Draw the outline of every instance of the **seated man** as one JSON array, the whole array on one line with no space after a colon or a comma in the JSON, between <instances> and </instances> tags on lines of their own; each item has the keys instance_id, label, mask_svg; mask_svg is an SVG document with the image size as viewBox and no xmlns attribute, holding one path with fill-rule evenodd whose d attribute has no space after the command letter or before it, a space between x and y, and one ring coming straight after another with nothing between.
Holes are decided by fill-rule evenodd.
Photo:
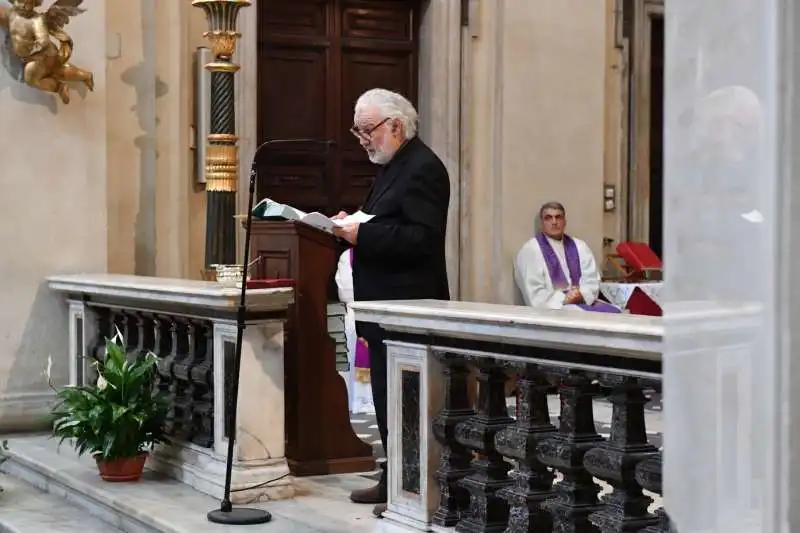
<instances>
[{"instance_id":1,"label":"seated man","mask_svg":"<svg viewBox=\"0 0 800 533\"><path fill-rule=\"evenodd\" d=\"M542 206L539 213L542 231L524 245L518 253L515 263L515 280L523 296L526 305L541 309L576 309L599 312L620 313L620 309L615 306L598 300L600 278L592 252L584 241L570 237L564 233L566 225L565 209L559 202L549 202Z\"/></svg>"}]
</instances>

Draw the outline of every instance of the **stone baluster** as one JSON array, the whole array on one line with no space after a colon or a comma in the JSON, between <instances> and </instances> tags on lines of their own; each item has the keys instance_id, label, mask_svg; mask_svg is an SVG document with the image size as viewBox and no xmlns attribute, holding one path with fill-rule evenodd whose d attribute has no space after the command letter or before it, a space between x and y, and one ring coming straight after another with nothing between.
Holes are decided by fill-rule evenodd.
<instances>
[{"instance_id":1,"label":"stone baluster","mask_svg":"<svg viewBox=\"0 0 800 533\"><path fill-rule=\"evenodd\" d=\"M550 385L541 371L534 364L518 364L520 371L517 380L517 415L516 424L496 433L495 444L498 451L506 457L516 460L516 467L510 472L510 476L514 481L514 485L502 489L498 494L509 503L510 511L509 522L505 533L525 533L529 532L548 533L552 530L552 518L549 511L541 507L542 502L554 495L553 487L554 473L539 461L537 451L539 442L544 438L553 434L556 429L550 422L546 391Z\"/></svg>"},{"instance_id":2,"label":"stone baluster","mask_svg":"<svg viewBox=\"0 0 800 533\"><path fill-rule=\"evenodd\" d=\"M213 374L213 327L211 323L198 321L196 325L195 336L196 347L195 351L196 357L196 364L191 368L190 373L191 380L194 385L194 390L192 410L192 442L203 447L212 447L214 443L214 397Z\"/></svg>"},{"instance_id":3,"label":"stone baluster","mask_svg":"<svg viewBox=\"0 0 800 533\"><path fill-rule=\"evenodd\" d=\"M152 324L153 336L153 351L157 357L157 372L155 378L158 392L169 397L169 392L171 377L171 373L172 331L171 333L172 322L171 318L167 316L154 315Z\"/></svg>"},{"instance_id":4,"label":"stone baluster","mask_svg":"<svg viewBox=\"0 0 800 533\"><path fill-rule=\"evenodd\" d=\"M437 440L442 444L442 449L439 467L434 475L440 489L440 501L432 520L433 524L442 527L454 527L468 507L470 499L469 493L459 482L471 472L470 464L472 457L470 450L456 440L456 426L476 415L470 404L468 388L469 369L464 358L456 355L439 352L433 354L442 363L444 383L444 407L432 422L432 431Z\"/></svg>"},{"instance_id":5,"label":"stone baluster","mask_svg":"<svg viewBox=\"0 0 800 533\"><path fill-rule=\"evenodd\" d=\"M641 487L651 492L662 495L662 459L661 452L638 463L635 469L635 478ZM641 533L674 533L669 517L663 508L659 508L656 512L657 521L641 531Z\"/></svg>"},{"instance_id":6,"label":"stone baluster","mask_svg":"<svg viewBox=\"0 0 800 533\"><path fill-rule=\"evenodd\" d=\"M118 330L125 337L128 358L132 359L153 352L157 357L157 371L154 377L154 385L165 398L169 407L166 426L168 436L189 440L203 447L213 447L214 435L213 422L214 400L213 367L213 328L211 322L183 317L100 307L94 307L93 311L97 321L97 336L89 350L93 358L102 362L105 358L105 339L114 337ZM96 372L92 371L92 375L86 375L87 383L93 383L97 380Z\"/></svg>"},{"instance_id":7,"label":"stone baluster","mask_svg":"<svg viewBox=\"0 0 800 533\"><path fill-rule=\"evenodd\" d=\"M125 321L124 312L121 310L112 308L110 311L110 320L111 324L110 329L107 336L108 339L113 339L118 333L123 334L125 326ZM105 360L105 352L103 352L102 359Z\"/></svg>"},{"instance_id":8,"label":"stone baluster","mask_svg":"<svg viewBox=\"0 0 800 533\"><path fill-rule=\"evenodd\" d=\"M187 440L191 440L192 418L192 405L193 385L189 377L190 369L193 365L195 357L194 350L194 328L191 320L184 317L175 317L178 325L176 330L178 351L175 359L172 364L172 375L173 381L170 389L173 394L173 412L174 432L172 436Z\"/></svg>"},{"instance_id":9,"label":"stone baluster","mask_svg":"<svg viewBox=\"0 0 800 533\"><path fill-rule=\"evenodd\" d=\"M148 313L136 313L137 327L137 339L138 341L135 349L132 353L132 357L136 359L146 356L149 352L153 351L153 340L152 314Z\"/></svg>"},{"instance_id":10,"label":"stone baluster","mask_svg":"<svg viewBox=\"0 0 800 533\"><path fill-rule=\"evenodd\" d=\"M598 529L589 521L589 514L602 510L597 496L600 491L600 486L594 482L592 475L584 468L583 461L584 455L604 440L596 431L593 412L592 398L597 394L597 389L585 373L571 371L563 376L559 389L560 401L560 419L558 432L539 443L539 459L542 463L559 471L563 475L563 479L555 485L556 495L542 504L552 515L555 532L586 533L599 533Z\"/></svg>"},{"instance_id":11,"label":"stone baluster","mask_svg":"<svg viewBox=\"0 0 800 533\"><path fill-rule=\"evenodd\" d=\"M121 319L123 326L121 329L123 336L126 355L129 361L135 359L141 350L140 343L142 339L140 335L141 321L140 317L136 313L128 311L121 311Z\"/></svg>"},{"instance_id":12,"label":"stone baluster","mask_svg":"<svg viewBox=\"0 0 800 533\"><path fill-rule=\"evenodd\" d=\"M110 333L113 329L110 310L108 308L92 307L91 309L96 318L96 335L87 355L95 362L103 361L105 357L105 339L110 337ZM85 384L93 384L97 381L98 375L95 364L88 364L85 379Z\"/></svg>"},{"instance_id":13,"label":"stone baluster","mask_svg":"<svg viewBox=\"0 0 800 533\"><path fill-rule=\"evenodd\" d=\"M167 414L166 431L168 435L173 436L180 431L180 418L175 406L175 400L177 396L179 388L178 381L173 371L173 366L179 361L182 356L183 352L180 346L181 332L180 334L181 325L177 318L170 315L164 317L168 324L169 330L169 351L167 355L159 366L159 372L164 380L163 383L163 392L166 397L169 408Z\"/></svg>"},{"instance_id":14,"label":"stone baluster","mask_svg":"<svg viewBox=\"0 0 800 533\"><path fill-rule=\"evenodd\" d=\"M603 376L601 380L604 385L612 387L609 399L612 404L612 421L610 438L586 454L583 461L586 470L598 478L609 482L614 490L602 498L604 508L590 515L589 519L603 533L619 533L639 530L657 523L657 518L646 510L653 500L644 494L641 487L635 478L635 469L637 464L657 453L656 448L648 443L645 426L644 405L648 403L638 379L618 376Z\"/></svg>"},{"instance_id":15,"label":"stone baluster","mask_svg":"<svg viewBox=\"0 0 800 533\"><path fill-rule=\"evenodd\" d=\"M475 457L471 462L472 472L460 481L470 494L470 503L468 511L462 515L455 528L457 532L472 533L501 532L506 529L509 515L508 503L499 496L498 491L510 484L508 473L511 466L495 448L494 440L496 433L513 424L514 420L508 416L505 400L505 370L503 366L491 359L475 358L479 370L478 379L478 410L474 416L456 426L456 441L475 452Z\"/></svg>"}]
</instances>

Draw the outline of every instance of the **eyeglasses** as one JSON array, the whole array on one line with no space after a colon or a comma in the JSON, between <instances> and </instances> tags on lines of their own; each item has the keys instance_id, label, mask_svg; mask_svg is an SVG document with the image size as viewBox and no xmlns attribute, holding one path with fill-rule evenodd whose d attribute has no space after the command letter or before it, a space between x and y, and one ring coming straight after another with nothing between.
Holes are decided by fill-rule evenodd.
<instances>
[{"instance_id":1,"label":"eyeglasses","mask_svg":"<svg viewBox=\"0 0 800 533\"><path fill-rule=\"evenodd\" d=\"M390 116L378 122L375 126L363 130L354 124L350 129L350 132L355 136L368 142L372 140L372 133L390 120Z\"/></svg>"}]
</instances>

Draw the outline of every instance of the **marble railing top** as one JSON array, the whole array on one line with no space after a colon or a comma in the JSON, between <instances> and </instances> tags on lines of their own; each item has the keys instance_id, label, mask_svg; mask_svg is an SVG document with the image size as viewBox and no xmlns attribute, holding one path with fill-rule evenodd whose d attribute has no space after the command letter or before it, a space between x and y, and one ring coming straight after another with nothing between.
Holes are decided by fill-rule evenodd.
<instances>
[{"instance_id":1,"label":"marble railing top","mask_svg":"<svg viewBox=\"0 0 800 533\"><path fill-rule=\"evenodd\" d=\"M526 307L472 302L425 300L403 301L374 301L349 304L355 311L356 320L381 324L385 330L425 335L486 341L527 346L536 346L606 354L622 354L657 359L661 356L664 331L661 318L632 315L553 310L538 310Z\"/></svg>"},{"instance_id":2,"label":"marble railing top","mask_svg":"<svg viewBox=\"0 0 800 533\"><path fill-rule=\"evenodd\" d=\"M83 295L185 305L225 310L234 310L239 306L240 288L225 288L214 282L129 275L105 274L75 274L73 275L55 275L47 278L48 285L51 290L76 295ZM247 306L249 311L277 311L286 309L293 301L293 288L272 288L268 289L247 289Z\"/></svg>"}]
</instances>

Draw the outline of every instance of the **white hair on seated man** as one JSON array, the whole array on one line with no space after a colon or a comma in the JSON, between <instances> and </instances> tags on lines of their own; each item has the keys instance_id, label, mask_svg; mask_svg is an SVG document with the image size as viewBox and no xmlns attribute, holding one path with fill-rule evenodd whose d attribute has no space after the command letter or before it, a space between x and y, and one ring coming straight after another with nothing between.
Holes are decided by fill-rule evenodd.
<instances>
[{"instance_id":1,"label":"white hair on seated man","mask_svg":"<svg viewBox=\"0 0 800 533\"><path fill-rule=\"evenodd\" d=\"M411 139L417 135L418 121L418 114L416 110L409 100L401 94L381 88L374 88L363 93L358 99L355 105L355 111L357 113L367 107L378 107L385 118L396 119L402 124L404 138Z\"/></svg>"}]
</instances>

